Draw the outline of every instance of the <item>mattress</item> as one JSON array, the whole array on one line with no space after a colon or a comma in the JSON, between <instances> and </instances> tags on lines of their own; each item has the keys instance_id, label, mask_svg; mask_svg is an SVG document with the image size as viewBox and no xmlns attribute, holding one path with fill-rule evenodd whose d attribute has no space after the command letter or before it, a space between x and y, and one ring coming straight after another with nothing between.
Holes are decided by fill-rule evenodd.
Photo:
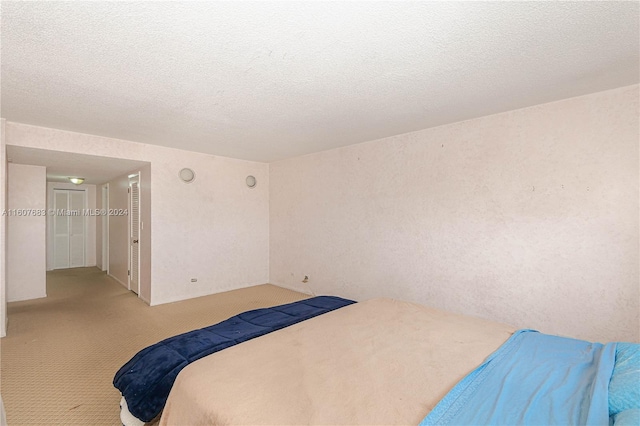
<instances>
[{"instance_id":1,"label":"mattress","mask_svg":"<svg viewBox=\"0 0 640 426\"><path fill-rule=\"evenodd\" d=\"M160 425L303 424L418 424L458 381L473 370L513 334L515 327L390 299L375 299L345 307L202 358L182 370L173 386L160 421Z\"/></svg>"}]
</instances>

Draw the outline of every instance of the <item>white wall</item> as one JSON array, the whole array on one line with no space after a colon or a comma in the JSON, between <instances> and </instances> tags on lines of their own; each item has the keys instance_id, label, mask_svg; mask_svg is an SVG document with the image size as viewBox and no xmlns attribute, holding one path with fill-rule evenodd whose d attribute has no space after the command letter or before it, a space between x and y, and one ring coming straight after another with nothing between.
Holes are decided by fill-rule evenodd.
<instances>
[{"instance_id":1,"label":"white wall","mask_svg":"<svg viewBox=\"0 0 640 426\"><path fill-rule=\"evenodd\" d=\"M0 216L0 337L6 336L7 315L6 278L6 230L7 216ZM7 199L7 166L5 136L5 119L0 119L0 213L6 209Z\"/></svg>"},{"instance_id":2,"label":"white wall","mask_svg":"<svg viewBox=\"0 0 640 426\"><path fill-rule=\"evenodd\" d=\"M150 291L151 304L164 303L267 282L269 273L269 182L267 164L207 155L175 149L16 123L6 122L6 144L18 146L136 160L149 162L151 213L149 224L144 227L150 232L152 257L150 283L154 284ZM184 167L190 167L197 173L194 183L186 184L179 180L177 172ZM245 186L245 177L250 174L258 178L258 186L252 190ZM198 278L197 282L191 283L190 278Z\"/></svg>"},{"instance_id":3,"label":"white wall","mask_svg":"<svg viewBox=\"0 0 640 426\"><path fill-rule=\"evenodd\" d=\"M86 202L85 208L95 211L97 207L96 194L96 185L86 184L76 185L71 183L51 182L47 182L47 209L53 209L54 205L53 190L59 189L81 190L85 192ZM96 247L97 243L96 238L96 216L89 215L85 217L85 267L96 266ZM48 214L47 219L47 270L54 270L53 243L53 224L54 216Z\"/></svg>"},{"instance_id":4,"label":"white wall","mask_svg":"<svg viewBox=\"0 0 640 426\"><path fill-rule=\"evenodd\" d=\"M109 275L128 288L128 249L129 251L128 225L129 215L108 215L109 225ZM109 182L109 209L126 211L128 208L128 190L129 180L126 174Z\"/></svg>"},{"instance_id":5,"label":"white wall","mask_svg":"<svg viewBox=\"0 0 640 426\"><path fill-rule=\"evenodd\" d=\"M9 215L7 227L7 298L9 302L23 300L46 297L46 167L9 163L8 168L8 209L32 209L43 213L23 216Z\"/></svg>"},{"instance_id":6,"label":"white wall","mask_svg":"<svg viewBox=\"0 0 640 426\"><path fill-rule=\"evenodd\" d=\"M151 220L152 215L151 180L151 165L147 165L139 169L139 194L140 224L141 228L139 237L140 259L139 284L139 296L148 303L150 303L152 290L151 281L151 270L152 260L151 251L152 247Z\"/></svg>"},{"instance_id":7,"label":"white wall","mask_svg":"<svg viewBox=\"0 0 640 426\"><path fill-rule=\"evenodd\" d=\"M640 341L639 246L638 198L639 92L637 85L448 125L270 164L270 278L272 283L323 294L335 294L361 300L381 296L388 296L549 332L593 340ZM309 275L309 284L300 283L304 275Z\"/></svg>"}]
</instances>

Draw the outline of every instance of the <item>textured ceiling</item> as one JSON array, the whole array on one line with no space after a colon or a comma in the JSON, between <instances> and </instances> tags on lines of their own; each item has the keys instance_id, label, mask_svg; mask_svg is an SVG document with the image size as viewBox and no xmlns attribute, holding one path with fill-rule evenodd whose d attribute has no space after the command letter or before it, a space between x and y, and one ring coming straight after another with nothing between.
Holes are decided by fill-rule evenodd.
<instances>
[{"instance_id":1,"label":"textured ceiling","mask_svg":"<svg viewBox=\"0 0 640 426\"><path fill-rule=\"evenodd\" d=\"M2 116L8 120L252 160L271 161L560 99L637 83L639 78L639 2L121 2L1 2L2 16Z\"/></svg>"},{"instance_id":2,"label":"textured ceiling","mask_svg":"<svg viewBox=\"0 0 640 426\"><path fill-rule=\"evenodd\" d=\"M134 172L149 163L138 161L103 157L65 152L29 148L7 145L7 157L12 163L33 165L46 167L47 182L69 182L68 177L83 177L86 184L102 184L128 173Z\"/></svg>"}]
</instances>

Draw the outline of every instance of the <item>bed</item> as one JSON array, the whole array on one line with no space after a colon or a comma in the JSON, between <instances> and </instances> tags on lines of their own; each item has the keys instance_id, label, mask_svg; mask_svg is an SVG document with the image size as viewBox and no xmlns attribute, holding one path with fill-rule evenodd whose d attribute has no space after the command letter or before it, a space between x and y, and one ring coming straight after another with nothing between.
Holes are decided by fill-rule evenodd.
<instances>
[{"instance_id":1,"label":"bed","mask_svg":"<svg viewBox=\"0 0 640 426\"><path fill-rule=\"evenodd\" d=\"M376 299L351 305L228 349L197 361L182 371L174 385L161 418L160 425L212 425L253 424L290 425L313 424L338 425L371 424L418 424L451 388L510 337L516 329L508 325L462 316L392 299Z\"/></svg>"},{"instance_id":2,"label":"bed","mask_svg":"<svg viewBox=\"0 0 640 426\"><path fill-rule=\"evenodd\" d=\"M138 426L154 420L162 411L174 382L181 370L194 361L233 346L354 303L354 301L333 296L318 296L286 304L243 312L216 324L170 337L143 349L136 354L116 372L113 384L122 394L121 405L121 419L124 426Z\"/></svg>"},{"instance_id":3,"label":"bed","mask_svg":"<svg viewBox=\"0 0 640 426\"><path fill-rule=\"evenodd\" d=\"M511 326L390 299L376 299L364 302L351 303L201 358L182 369L171 389L159 425L316 424L332 425L379 424L598 424L613 423L619 425L640 423L640 345L599 344L541 334L531 330L517 330Z\"/></svg>"}]
</instances>

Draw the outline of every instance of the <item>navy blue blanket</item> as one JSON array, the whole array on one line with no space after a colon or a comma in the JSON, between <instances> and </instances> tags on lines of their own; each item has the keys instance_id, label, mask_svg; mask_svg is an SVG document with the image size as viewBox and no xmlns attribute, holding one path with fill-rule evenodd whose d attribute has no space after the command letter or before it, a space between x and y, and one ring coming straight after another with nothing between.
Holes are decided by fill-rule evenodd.
<instances>
[{"instance_id":1,"label":"navy blue blanket","mask_svg":"<svg viewBox=\"0 0 640 426\"><path fill-rule=\"evenodd\" d=\"M211 326L169 338L140 351L116 373L113 384L121 392L127 403L129 410L136 418L148 423L162 411L174 382L179 372L190 363L215 352L345 306L356 302L332 296L319 296L313 298L279 306L248 311Z\"/></svg>"}]
</instances>

